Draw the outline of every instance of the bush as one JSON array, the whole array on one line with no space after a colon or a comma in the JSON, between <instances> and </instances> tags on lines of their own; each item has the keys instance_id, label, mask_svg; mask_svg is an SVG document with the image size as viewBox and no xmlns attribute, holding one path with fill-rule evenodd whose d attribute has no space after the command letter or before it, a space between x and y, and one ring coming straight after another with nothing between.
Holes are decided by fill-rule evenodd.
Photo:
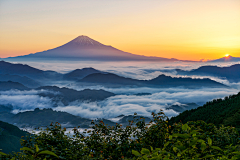
<instances>
[{"instance_id":1,"label":"bush","mask_svg":"<svg viewBox=\"0 0 240 160\"><path fill-rule=\"evenodd\" d=\"M209 155L213 158L226 156L229 158L234 158L239 152L239 135L235 128L231 127L223 127L217 128L212 124L208 124L202 121L193 122L189 122L183 125L182 123L178 123L171 126L169 125L166 117L163 112L156 113L158 114L152 113L153 119L149 124L145 124L144 119L142 118L129 121L129 125L126 127L122 127L119 123L114 126L109 126L102 121L96 125L93 120L92 123L93 127L91 129L87 129L82 133L80 133L78 127L73 129L73 135L67 135L66 128L62 128L59 123L52 124L46 129L35 135L30 135L21 141L22 146L27 147L31 150L36 150L36 145L41 150L51 151L59 157L59 159L129 159L152 158L161 155L160 159L164 157L173 158L202 158ZM15 153L11 155L3 156L8 158L17 157L22 157L20 159L27 156L26 152L22 153ZM58 159L58 158L51 155L37 155L38 158L43 159Z\"/></svg>"}]
</instances>

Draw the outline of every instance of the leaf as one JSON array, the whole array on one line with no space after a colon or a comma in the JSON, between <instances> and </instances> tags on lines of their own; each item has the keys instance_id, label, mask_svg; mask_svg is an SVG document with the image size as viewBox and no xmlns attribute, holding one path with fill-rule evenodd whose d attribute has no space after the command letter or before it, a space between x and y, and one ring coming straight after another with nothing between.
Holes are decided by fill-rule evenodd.
<instances>
[{"instance_id":1,"label":"leaf","mask_svg":"<svg viewBox=\"0 0 240 160\"><path fill-rule=\"evenodd\" d=\"M141 156L141 155L138 151L132 150L132 154L134 154L136 156Z\"/></svg>"},{"instance_id":2,"label":"leaf","mask_svg":"<svg viewBox=\"0 0 240 160\"><path fill-rule=\"evenodd\" d=\"M184 124L182 127L183 132L184 131L187 131L189 127L187 124Z\"/></svg>"},{"instance_id":3,"label":"leaf","mask_svg":"<svg viewBox=\"0 0 240 160\"><path fill-rule=\"evenodd\" d=\"M179 137L185 139L190 137L190 135L188 134L174 134L171 136L175 137Z\"/></svg>"},{"instance_id":4,"label":"leaf","mask_svg":"<svg viewBox=\"0 0 240 160\"><path fill-rule=\"evenodd\" d=\"M190 134L197 134L199 132L197 130L193 130L193 132L192 130Z\"/></svg>"},{"instance_id":5,"label":"leaf","mask_svg":"<svg viewBox=\"0 0 240 160\"><path fill-rule=\"evenodd\" d=\"M194 140L191 142L190 141L190 146L193 147L195 146L198 140L196 139Z\"/></svg>"},{"instance_id":6,"label":"leaf","mask_svg":"<svg viewBox=\"0 0 240 160\"><path fill-rule=\"evenodd\" d=\"M216 156L214 155L207 155L203 157L202 158L202 159L206 158L210 158Z\"/></svg>"},{"instance_id":7,"label":"leaf","mask_svg":"<svg viewBox=\"0 0 240 160\"><path fill-rule=\"evenodd\" d=\"M146 160L148 160L148 156L146 155L145 155L142 157Z\"/></svg>"},{"instance_id":8,"label":"leaf","mask_svg":"<svg viewBox=\"0 0 240 160\"><path fill-rule=\"evenodd\" d=\"M179 157L181 157L181 154L179 153L176 155Z\"/></svg>"},{"instance_id":9,"label":"leaf","mask_svg":"<svg viewBox=\"0 0 240 160\"><path fill-rule=\"evenodd\" d=\"M19 149L25 151L29 151L33 153L34 153L34 151L27 147L24 147Z\"/></svg>"},{"instance_id":10,"label":"leaf","mask_svg":"<svg viewBox=\"0 0 240 160\"><path fill-rule=\"evenodd\" d=\"M212 144L212 140L209 136L208 139L208 143L210 147Z\"/></svg>"},{"instance_id":11,"label":"leaf","mask_svg":"<svg viewBox=\"0 0 240 160\"><path fill-rule=\"evenodd\" d=\"M2 152L0 152L0 155L6 156L8 155Z\"/></svg>"},{"instance_id":12,"label":"leaf","mask_svg":"<svg viewBox=\"0 0 240 160\"><path fill-rule=\"evenodd\" d=\"M164 144L164 148L166 148L169 144L170 142L168 140L168 142Z\"/></svg>"},{"instance_id":13,"label":"leaf","mask_svg":"<svg viewBox=\"0 0 240 160\"><path fill-rule=\"evenodd\" d=\"M203 143L201 143L201 149L203 152L206 148L206 145L203 141Z\"/></svg>"},{"instance_id":14,"label":"leaf","mask_svg":"<svg viewBox=\"0 0 240 160\"><path fill-rule=\"evenodd\" d=\"M142 148L141 153L142 154L150 154L150 151L148 149L144 148Z\"/></svg>"},{"instance_id":15,"label":"leaf","mask_svg":"<svg viewBox=\"0 0 240 160\"><path fill-rule=\"evenodd\" d=\"M222 151L222 149L216 146L211 146L211 148Z\"/></svg>"},{"instance_id":16,"label":"leaf","mask_svg":"<svg viewBox=\"0 0 240 160\"><path fill-rule=\"evenodd\" d=\"M58 156L54 153L50 151L46 150L44 151L42 151L38 153L38 155L45 154L54 156L58 158Z\"/></svg>"},{"instance_id":17,"label":"leaf","mask_svg":"<svg viewBox=\"0 0 240 160\"><path fill-rule=\"evenodd\" d=\"M38 153L39 152L39 148L37 144L36 145L36 152Z\"/></svg>"},{"instance_id":18,"label":"leaf","mask_svg":"<svg viewBox=\"0 0 240 160\"><path fill-rule=\"evenodd\" d=\"M176 152L177 152L177 148L175 147L173 147L173 151Z\"/></svg>"},{"instance_id":19,"label":"leaf","mask_svg":"<svg viewBox=\"0 0 240 160\"><path fill-rule=\"evenodd\" d=\"M188 134L179 134L178 137L185 139L189 138L191 136Z\"/></svg>"},{"instance_id":20,"label":"leaf","mask_svg":"<svg viewBox=\"0 0 240 160\"><path fill-rule=\"evenodd\" d=\"M172 140L172 135L170 135L169 138L169 140Z\"/></svg>"},{"instance_id":21,"label":"leaf","mask_svg":"<svg viewBox=\"0 0 240 160\"><path fill-rule=\"evenodd\" d=\"M153 151L153 147L151 146L150 145L151 151Z\"/></svg>"}]
</instances>

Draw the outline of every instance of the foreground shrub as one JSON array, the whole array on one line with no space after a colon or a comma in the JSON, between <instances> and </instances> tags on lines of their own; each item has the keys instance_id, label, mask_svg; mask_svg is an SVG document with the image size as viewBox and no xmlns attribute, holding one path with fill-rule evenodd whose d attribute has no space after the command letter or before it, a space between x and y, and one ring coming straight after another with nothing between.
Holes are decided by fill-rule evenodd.
<instances>
[{"instance_id":1,"label":"foreground shrub","mask_svg":"<svg viewBox=\"0 0 240 160\"><path fill-rule=\"evenodd\" d=\"M142 149L140 153L138 151L132 150L132 152L135 156L134 160L135 159L140 159L138 160L145 159L160 159L158 160L165 159L223 159L227 160L230 159L235 160L240 159L240 146L238 145L234 146L230 145L227 145L222 148L213 145L213 142L211 138L207 134L202 132L201 128L191 127L188 126L188 124L184 124L181 128L180 132L169 135L168 141L164 144L164 147L155 149L151 148L151 150L144 148Z\"/></svg>"},{"instance_id":2,"label":"foreground shrub","mask_svg":"<svg viewBox=\"0 0 240 160\"><path fill-rule=\"evenodd\" d=\"M206 158L214 158L224 156L231 158L238 155L239 151L239 135L235 128L231 127L223 127L218 128L211 124L208 124L202 121L193 122L189 122L183 125L182 123L178 123L171 126L169 125L166 117L163 112L156 113L158 114L152 113L153 119L149 124L145 124L144 118L137 119L130 121L127 127L117 124L114 126L109 126L102 121L96 124L92 121L92 129L86 129L82 134L78 128L74 128L72 135L66 133L66 129L61 127L59 123L52 124L44 130L35 135L30 135L21 141L22 146L27 147L31 150L36 150L36 146L38 146L39 150L52 152L59 157L51 155L37 155L37 158L44 159L94 159L145 159L154 158L161 159L165 158L172 159L190 159L195 158L199 159L205 156L211 156ZM14 157L18 159L24 159L27 155L27 151L19 153L15 153L11 155L3 155L1 156L9 159Z\"/></svg>"}]
</instances>

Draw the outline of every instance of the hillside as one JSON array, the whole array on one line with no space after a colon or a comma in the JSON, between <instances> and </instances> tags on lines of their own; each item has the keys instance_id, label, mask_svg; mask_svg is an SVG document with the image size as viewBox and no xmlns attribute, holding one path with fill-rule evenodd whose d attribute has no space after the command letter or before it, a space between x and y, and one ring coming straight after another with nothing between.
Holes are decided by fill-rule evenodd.
<instances>
[{"instance_id":1,"label":"hillside","mask_svg":"<svg viewBox=\"0 0 240 160\"><path fill-rule=\"evenodd\" d=\"M93 68L85 68L81 69L77 69L66 74L64 74L63 79L68 80L78 80L83 78L91 74L96 73L104 73L104 72L97 70Z\"/></svg>"},{"instance_id":2,"label":"hillside","mask_svg":"<svg viewBox=\"0 0 240 160\"><path fill-rule=\"evenodd\" d=\"M89 127L91 120L84 118L78 117L80 116L75 116L66 112L56 111L51 110L53 109L43 109L41 110L37 108L33 111L31 111L21 112L15 115L14 115L7 120L7 122L14 124L20 127L44 127L50 125L53 121L53 123L58 122L62 124L62 126L69 127L73 127L80 126L84 128L85 127Z\"/></svg>"},{"instance_id":3,"label":"hillside","mask_svg":"<svg viewBox=\"0 0 240 160\"><path fill-rule=\"evenodd\" d=\"M0 90L3 91L14 89L21 90L29 90L29 88L17 82L7 81L8 82L2 81L0 81Z\"/></svg>"},{"instance_id":4,"label":"hillside","mask_svg":"<svg viewBox=\"0 0 240 160\"><path fill-rule=\"evenodd\" d=\"M12 75L6 74L0 74L0 81L8 81L17 82L22 84L26 86L27 87L32 88L41 86L42 85L38 82L32 79L25 76Z\"/></svg>"},{"instance_id":5,"label":"hillside","mask_svg":"<svg viewBox=\"0 0 240 160\"><path fill-rule=\"evenodd\" d=\"M19 152L21 147L20 142L21 137L26 135L28 133L26 132L21 130L17 127L13 125L9 124L5 122L0 121L0 149L4 149L2 151L6 153L13 152L11 151Z\"/></svg>"},{"instance_id":6,"label":"hillside","mask_svg":"<svg viewBox=\"0 0 240 160\"><path fill-rule=\"evenodd\" d=\"M53 98L53 100L60 101L65 105L66 105L70 102L78 100L83 101L98 101L103 100L107 98L115 95L116 94L107 91L101 90L97 90L85 89L81 91L78 91L76 90L63 87L64 88L60 88L56 86L45 86L37 88L37 90L42 90L42 89L50 91L54 91L55 93L48 92L39 94L40 96ZM57 93L59 94L54 94Z\"/></svg>"},{"instance_id":7,"label":"hillside","mask_svg":"<svg viewBox=\"0 0 240 160\"><path fill-rule=\"evenodd\" d=\"M202 120L206 122L207 123L212 123L219 126L220 125L232 126L237 128L240 129L240 91L237 95L233 95L226 97L223 99L216 99L210 102L208 102L202 106L195 109L185 111L181 113L177 116L170 119L170 123L172 124L176 122L181 122L185 123L189 121L193 121Z\"/></svg>"}]
</instances>

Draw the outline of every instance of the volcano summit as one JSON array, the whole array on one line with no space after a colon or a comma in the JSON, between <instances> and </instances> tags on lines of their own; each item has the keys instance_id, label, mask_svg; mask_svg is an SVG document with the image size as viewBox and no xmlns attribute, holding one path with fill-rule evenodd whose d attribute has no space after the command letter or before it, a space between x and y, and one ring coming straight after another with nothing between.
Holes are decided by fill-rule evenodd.
<instances>
[{"instance_id":1,"label":"volcano summit","mask_svg":"<svg viewBox=\"0 0 240 160\"><path fill-rule=\"evenodd\" d=\"M15 57L10 57L7 59L30 60L73 60L102 61L179 61L176 59L170 59L158 57L150 57L132 54L117 49L111 46L105 45L86 36L82 35L63 45L53 49L47 50L45 51L27 55Z\"/></svg>"}]
</instances>

